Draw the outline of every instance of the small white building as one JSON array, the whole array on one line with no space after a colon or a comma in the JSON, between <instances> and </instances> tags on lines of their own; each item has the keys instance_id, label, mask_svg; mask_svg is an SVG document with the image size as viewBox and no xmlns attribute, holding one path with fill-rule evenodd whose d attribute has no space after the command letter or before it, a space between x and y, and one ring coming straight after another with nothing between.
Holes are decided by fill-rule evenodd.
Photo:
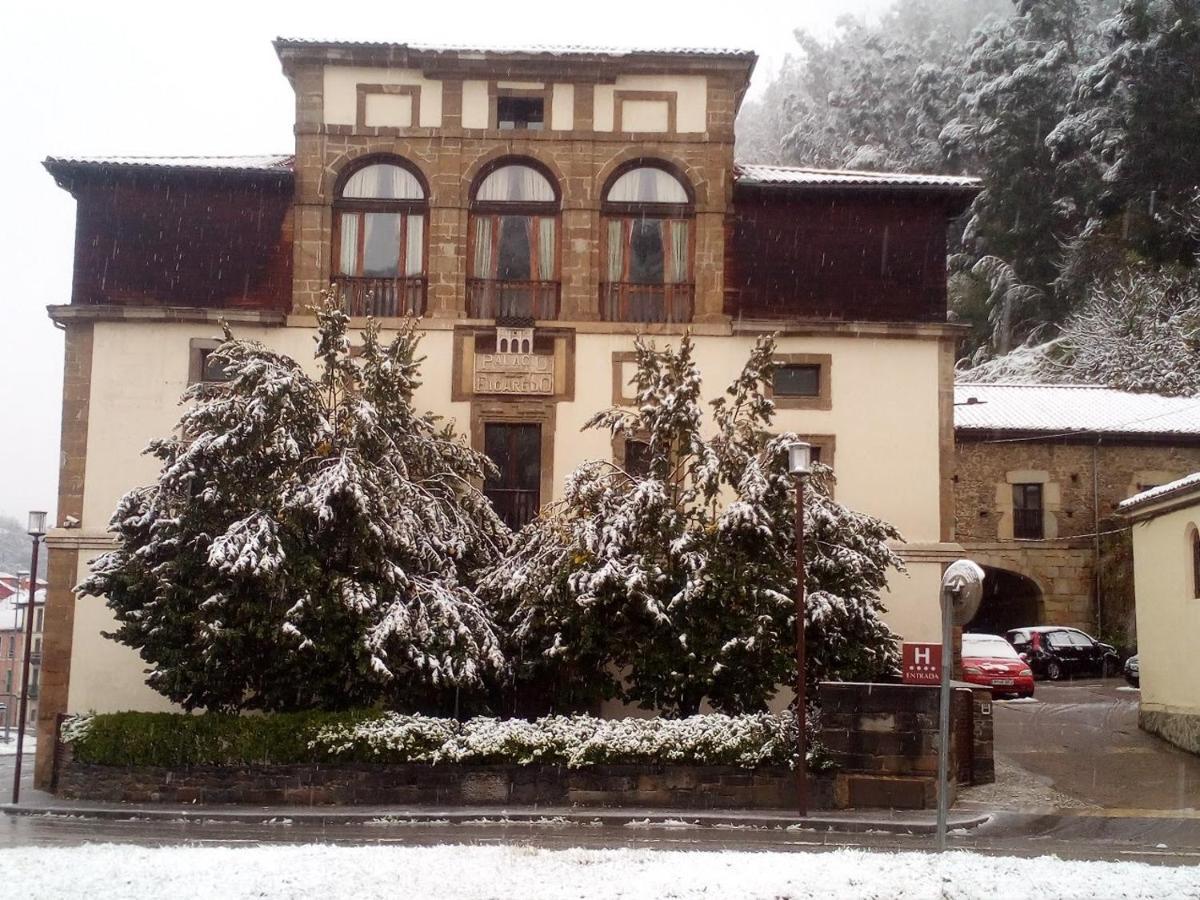
<instances>
[{"instance_id":1,"label":"small white building","mask_svg":"<svg viewBox=\"0 0 1200 900\"><path fill-rule=\"evenodd\" d=\"M1132 530L1141 688L1139 726L1191 752L1200 753L1200 625L1200 471L1173 482L1142 492L1120 504L1120 514L1129 520Z\"/></svg>"}]
</instances>

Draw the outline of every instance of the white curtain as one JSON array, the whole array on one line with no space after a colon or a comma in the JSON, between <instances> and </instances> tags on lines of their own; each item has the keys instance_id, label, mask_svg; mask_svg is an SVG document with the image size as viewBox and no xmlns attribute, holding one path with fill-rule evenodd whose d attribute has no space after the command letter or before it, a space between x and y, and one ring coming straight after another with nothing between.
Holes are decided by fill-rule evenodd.
<instances>
[{"instance_id":1,"label":"white curtain","mask_svg":"<svg viewBox=\"0 0 1200 900\"><path fill-rule=\"evenodd\" d=\"M669 250L670 266L666 276L667 280L674 283L682 283L688 281L688 221L673 220L665 224L670 227L670 243Z\"/></svg>"},{"instance_id":2,"label":"white curtain","mask_svg":"<svg viewBox=\"0 0 1200 900\"><path fill-rule=\"evenodd\" d=\"M555 262L555 220L550 217L541 217L539 221L538 268L538 279L542 281L550 281L554 280Z\"/></svg>"},{"instance_id":3,"label":"white curtain","mask_svg":"<svg viewBox=\"0 0 1200 900\"><path fill-rule=\"evenodd\" d=\"M424 199L424 193L419 183L413 174L398 166L386 164L373 164L360 169L349 178L342 191L342 196L348 198L385 199Z\"/></svg>"},{"instance_id":4,"label":"white curtain","mask_svg":"<svg viewBox=\"0 0 1200 900\"><path fill-rule=\"evenodd\" d=\"M357 255L360 215L351 213L341 215L340 226L340 237L339 270L341 274L353 276L359 274L357 266Z\"/></svg>"},{"instance_id":5,"label":"white curtain","mask_svg":"<svg viewBox=\"0 0 1200 900\"><path fill-rule=\"evenodd\" d=\"M424 215L408 215L407 220L407 234L405 258L405 274L409 276L418 276L423 273L424 227Z\"/></svg>"},{"instance_id":6,"label":"white curtain","mask_svg":"<svg viewBox=\"0 0 1200 900\"><path fill-rule=\"evenodd\" d=\"M476 201L507 202L551 202L555 199L553 189L549 181L531 166L511 165L499 168L487 176L479 187L476 196Z\"/></svg>"},{"instance_id":7,"label":"white curtain","mask_svg":"<svg viewBox=\"0 0 1200 900\"><path fill-rule=\"evenodd\" d=\"M626 237L625 220L613 219L608 222L607 265L607 274L606 281L610 283L620 283L623 279L623 265Z\"/></svg>"},{"instance_id":8,"label":"white curtain","mask_svg":"<svg viewBox=\"0 0 1200 900\"><path fill-rule=\"evenodd\" d=\"M490 217L481 216L476 218L474 263L472 275L476 278L491 278L493 267L493 236L492 221Z\"/></svg>"},{"instance_id":9,"label":"white curtain","mask_svg":"<svg viewBox=\"0 0 1200 900\"><path fill-rule=\"evenodd\" d=\"M688 200L686 191L676 178L664 170L652 167L642 167L625 172L611 187L607 196L608 201L622 203L659 203L686 204Z\"/></svg>"}]
</instances>

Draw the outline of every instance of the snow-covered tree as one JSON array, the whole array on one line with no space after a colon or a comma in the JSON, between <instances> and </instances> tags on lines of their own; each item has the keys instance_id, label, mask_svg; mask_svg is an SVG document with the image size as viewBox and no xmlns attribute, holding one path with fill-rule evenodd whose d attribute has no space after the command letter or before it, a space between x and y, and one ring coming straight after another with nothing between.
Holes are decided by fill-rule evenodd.
<instances>
[{"instance_id":1,"label":"snow-covered tree","mask_svg":"<svg viewBox=\"0 0 1200 900\"><path fill-rule=\"evenodd\" d=\"M105 597L119 624L110 637L137 649L150 667L148 684L185 708L281 710L383 703L406 708L435 708L456 690L476 691L504 665L500 634L474 588L471 574L495 562L510 536L476 486L490 465L431 415L416 412L412 399L419 382L418 337L411 322L385 344L375 323L368 323L357 359L350 352L346 317L332 296L316 309L318 377L310 377L295 360L229 334L212 355L230 377L225 383L200 383L188 389L177 434L153 442L147 450L163 464L156 483L125 495L110 524L119 546L98 559L79 592Z\"/></svg>"},{"instance_id":2,"label":"snow-covered tree","mask_svg":"<svg viewBox=\"0 0 1200 900\"><path fill-rule=\"evenodd\" d=\"M1087 302L1065 324L1054 339L1020 346L1011 352L960 370L958 380L976 382L1071 383L1104 385L1124 390L1172 395L1200 395L1200 281L1195 274L1181 274L1133 268L1093 288Z\"/></svg>"},{"instance_id":3,"label":"snow-covered tree","mask_svg":"<svg viewBox=\"0 0 1200 900\"><path fill-rule=\"evenodd\" d=\"M635 405L598 413L587 425L648 444L646 471L634 473L600 461L587 464L568 476L563 499L518 534L514 554L489 575L485 585L509 612L516 646L512 654L517 680L536 683L561 710L614 696L677 715L695 714L702 702L729 713L760 710L794 671L794 493L786 467L786 445L794 435L771 436L773 403L764 395L775 344L768 338L758 343L739 378L710 408L715 435L705 438L700 376L689 337L676 348L654 349L638 341ZM886 542L900 537L890 525L837 504L828 493L833 478L828 468L817 467L805 502L808 608L808 678L873 678L896 665L894 636L880 618L887 571L901 564Z\"/></svg>"}]
</instances>

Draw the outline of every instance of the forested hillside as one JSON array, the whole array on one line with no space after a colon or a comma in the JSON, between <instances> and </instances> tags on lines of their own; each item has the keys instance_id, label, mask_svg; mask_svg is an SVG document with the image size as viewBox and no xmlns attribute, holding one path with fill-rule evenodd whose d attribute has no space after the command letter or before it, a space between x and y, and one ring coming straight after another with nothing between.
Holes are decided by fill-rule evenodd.
<instances>
[{"instance_id":1,"label":"forested hillside","mask_svg":"<svg viewBox=\"0 0 1200 900\"><path fill-rule=\"evenodd\" d=\"M981 177L984 188L951 237L951 315L972 327L960 368L979 379L1082 381L1182 394L1200 393L1200 283L1196 274L1200 237L1200 0L898 0L877 24L845 19L831 42L797 32L797 49L759 98L746 104L739 125L740 159L810 166L968 173Z\"/></svg>"}]
</instances>

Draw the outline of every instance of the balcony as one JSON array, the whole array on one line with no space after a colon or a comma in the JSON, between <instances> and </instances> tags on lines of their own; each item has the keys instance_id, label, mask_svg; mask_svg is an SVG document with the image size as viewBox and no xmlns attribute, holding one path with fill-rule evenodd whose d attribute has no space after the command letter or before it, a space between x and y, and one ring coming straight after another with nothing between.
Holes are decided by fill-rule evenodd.
<instances>
[{"instance_id":1,"label":"balcony","mask_svg":"<svg viewBox=\"0 0 1200 900\"><path fill-rule=\"evenodd\" d=\"M625 283L605 283L601 285L601 316L604 321L647 323L689 323L693 314L694 285L689 283L659 284Z\"/></svg>"},{"instance_id":2,"label":"balcony","mask_svg":"<svg viewBox=\"0 0 1200 900\"><path fill-rule=\"evenodd\" d=\"M1044 536L1044 529L1043 525L1044 519L1043 510L1038 508L1024 509L1013 509L1013 536L1017 539L1041 540Z\"/></svg>"},{"instance_id":3,"label":"balcony","mask_svg":"<svg viewBox=\"0 0 1200 900\"><path fill-rule=\"evenodd\" d=\"M341 275L334 275L330 281L342 299L343 308L348 315L355 317L416 317L424 315L427 305L427 287L425 278L383 278Z\"/></svg>"},{"instance_id":4,"label":"balcony","mask_svg":"<svg viewBox=\"0 0 1200 900\"><path fill-rule=\"evenodd\" d=\"M484 489L485 495L490 499L497 514L510 528L516 531L535 518L540 509L540 493L536 490L493 488Z\"/></svg>"},{"instance_id":5,"label":"balcony","mask_svg":"<svg viewBox=\"0 0 1200 900\"><path fill-rule=\"evenodd\" d=\"M532 320L552 320L558 318L560 286L557 281L509 281L478 279L467 279L467 304L469 317L479 319L503 319L512 318Z\"/></svg>"}]
</instances>

